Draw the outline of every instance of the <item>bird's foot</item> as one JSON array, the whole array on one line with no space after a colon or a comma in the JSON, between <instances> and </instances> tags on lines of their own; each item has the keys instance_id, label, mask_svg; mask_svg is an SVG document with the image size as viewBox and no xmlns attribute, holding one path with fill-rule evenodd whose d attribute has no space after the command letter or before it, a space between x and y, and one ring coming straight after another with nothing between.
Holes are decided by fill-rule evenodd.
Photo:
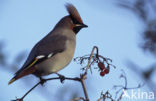
<instances>
[{"instance_id":1,"label":"bird's foot","mask_svg":"<svg viewBox=\"0 0 156 101\"><path fill-rule=\"evenodd\" d=\"M59 76L61 84L62 83L64 83L65 78L66 77L58 73L54 73L57 74Z\"/></svg>"},{"instance_id":2,"label":"bird's foot","mask_svg":"<svg viewBox=\"0 0 156 101\"><path fill-rule=\"evenodd\" d=\"M40 82L40 84L43 86L46 81L46 80L40 77L39 76Z\"/></svg>"}]
</instances>

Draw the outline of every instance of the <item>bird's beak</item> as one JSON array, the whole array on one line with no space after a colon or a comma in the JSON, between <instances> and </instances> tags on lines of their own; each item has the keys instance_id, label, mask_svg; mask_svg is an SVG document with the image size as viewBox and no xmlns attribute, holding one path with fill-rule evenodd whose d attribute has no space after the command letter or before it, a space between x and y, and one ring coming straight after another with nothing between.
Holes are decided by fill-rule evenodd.
<instances>
[{"instance_id":1,"label":"bird's beak","mask_svg":"<svg viewBox=\"0 0 156 101\"><path fill-rule=\"evenodd\" d=\"M84 24L80 25L82 26L82 28L88 27L88 26Z\"/></svg>"},{"instance_id":2,"label":"bird's beak","mask_svg":"<svg viewBox=\"0 0 156 101\"><path fill-rule=\"evenodd\" d=\"M74 26L78 27L83 28L89 27L87 25L83 24L77 24Z\"/></svg>"}]
</instances>

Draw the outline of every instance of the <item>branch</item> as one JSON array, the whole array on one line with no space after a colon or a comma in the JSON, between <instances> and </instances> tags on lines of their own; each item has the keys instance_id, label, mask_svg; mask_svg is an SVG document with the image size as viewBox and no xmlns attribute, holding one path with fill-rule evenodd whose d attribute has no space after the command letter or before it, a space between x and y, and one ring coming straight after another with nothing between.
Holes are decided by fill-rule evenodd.
<instances>
[{"instance_id":1,"label":"branch","mask_svg":"<svg viewBox=\"0 0 156 101\"><path fill-rule=\"evenodd\" d=\"M103 92L101 93L101 97L96 101L101 101L101 100L105 101L106 99L110 99L111 101L115 101L112 97L112 96L107 90L103 95Z\"/></svg>"},{"instance_id":2,"label":"branch","mask_svg":"<svg viewBox=\"0 0 156 101\"><path fill-rule=\"evenodd\" d=\"M138 86L136 87L127 87L128 82L127 81L126 72L125 74L124 70L120 70L122 71L122 75L121 73L120 78L123 78L124 80L124 85L114 85L115 90L116 88L120 88L116 91L116 97L114 97L118 99L117 100L118 101L120 101L121 100L124 93L122 90L123 90L127 91L126 90L136 89L140 88L144 86L144 84L138 84ZM121 92L122 91L122 92L119 97L120 98L117 98L118 94Z\"/></svg>"},{"instance_id":3,"label":"branch","mask_svg":"<svg viewBox=\"0 0 156 101\"><path fill-rule=\"evenodd\" d=\"M77 97L79 98L75 98L71 101L77 101L81 100L85 101L86 100L82 97Z\"/></svg>"},{"instance_id":4,"label":"branch","mask_svg":"<svg viewBox=\"0 0 156 101\"><path fill-rule=\"evenodd\" d=\"M92 50L91 54L89 58L88 64L86 70L84 74L86 75L88 72L88 70L90 67L91 60L93 56L95 48L96 50L96 57L97 59L99 55L98 52L98 47L96 46L94 46Z\"/></svg>"},{"instance_id":5,"label":"branch","mask_svg":"<svg viewBox=\"0 0 156 101\"><path fill-rule=\"evenodd\" d=\"M76 77L75 78L65 77L61 75L61 76L52 78L44 79L41 80L35 85L27 92L24 94L24 96L19 99L13 100L11 101L23 101L24 98L34 89L40 84L42 85L46 82L50 80L58 80L59 79L62 83L62 76L65 81L66 80L79 81L80 83L81 79Z\"/></svg>"},{"instance_id":6,"label":"branch","mask_svg":"<svg viewBox=\"0 0 156 101\"><path fill-rule=\"evenodd\" d=\"M94 51L96 48L97 59L98 57L98 47L96 46L94 46L90 55L87 67L85 71L81 76L80 74L81 79L81 83L84 93L86 100L84 101L89 101L89 99L86 87L85 82L86 77L88 72L88 70L90 67L92 56L93 58Z\"/></svg>"}]
</instances>

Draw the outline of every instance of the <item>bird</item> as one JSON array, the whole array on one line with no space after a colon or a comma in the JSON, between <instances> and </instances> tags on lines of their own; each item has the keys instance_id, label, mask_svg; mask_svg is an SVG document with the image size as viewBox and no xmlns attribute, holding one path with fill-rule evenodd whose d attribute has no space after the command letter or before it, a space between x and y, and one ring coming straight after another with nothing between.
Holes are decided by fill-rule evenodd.
<instances>
[{"instance_id":1,"label":"bird","mask_svg":"<svg viewBox=\"0 0 156 101\"><path fill-rule=\"evenodd\" d=\"M79 13L73 4L67 3L65 6L68 13L68 15L63 17L55 26L52 31L51 31L43 38L36 44L35 44L22 67L15 73L13 78L7 83L10 84L19 79L30 74L32 74L41 79L43 77L41 76L46 76L50 74L56 73L68 65L71 61L73 57L76 46L76 36L81 29L84 28L89 27L85 24L84 24Z\"/></svg>"}]
</instances>

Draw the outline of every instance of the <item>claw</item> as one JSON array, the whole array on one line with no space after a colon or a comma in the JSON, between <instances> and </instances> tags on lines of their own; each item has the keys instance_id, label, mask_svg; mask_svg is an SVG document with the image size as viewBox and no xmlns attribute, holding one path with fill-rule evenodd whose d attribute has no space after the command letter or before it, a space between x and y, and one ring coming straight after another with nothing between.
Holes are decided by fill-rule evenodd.
<instances>
[{"instance_id":1,"label":"claw","mask_svg":"<svg viewBox=\"0 0 156 101\"><path fill-rule=\"evenodd\" d=\"M59 76L61 84L62 83L64 83L65 78L66 77L60 74L56 73L54 74L57 74Z\"/></svg>"},{"instance_id":2,"label":"claw","mask_svg":"<svg viewBox=\"0 0 156 101\"><path fill-rule=\"evenodd\" d=\"M43 86L46 81L46 80L41 77L39 77L40 81L40 84Z\"/></svg>"}]
</instances>

